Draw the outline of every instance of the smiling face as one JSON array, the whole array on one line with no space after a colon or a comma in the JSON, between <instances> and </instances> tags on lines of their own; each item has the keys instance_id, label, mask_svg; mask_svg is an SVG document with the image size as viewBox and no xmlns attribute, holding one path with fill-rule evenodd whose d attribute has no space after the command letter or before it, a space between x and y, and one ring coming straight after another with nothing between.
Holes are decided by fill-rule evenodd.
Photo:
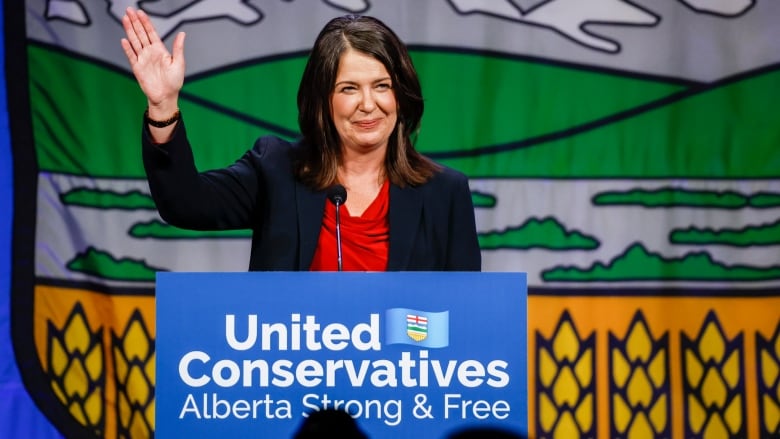
<instances>
[{"instance_id":1,"label":"smiling face","mask_svg":"<svg viewBox=\"0 0 780 439\"><path fill-rule=\"evenodd\" d=\"M348 48L341 56L336 76L335 84L331 97L331 117L340 138L342 152L346 154L353 152L364 154L372 152L385 153L390 136L396 126L397 118L397 104L391 77L382 63L369 55Z\"/></svg>"}]
</instances>

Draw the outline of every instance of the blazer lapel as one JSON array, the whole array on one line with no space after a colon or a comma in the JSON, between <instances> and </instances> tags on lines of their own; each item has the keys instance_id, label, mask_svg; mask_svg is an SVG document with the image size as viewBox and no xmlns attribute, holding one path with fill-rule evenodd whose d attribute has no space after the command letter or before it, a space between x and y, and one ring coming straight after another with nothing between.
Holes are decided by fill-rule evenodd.
<instances>
[{"instance_id":1,"label":"blazer lapel","mask_svg":"<svg viewBox=\"0 0 780 439\"><path fill-rule=\"evenodd\" d=\"M326 196L325 191L313 191L301 183L296 181L296 200L298 212L298 232L300 241L298 255L298 269L304 271L308 270L311 264L316 248L323 219Z\"/></svg>"},{"instance_id":2,"label":"blazer lapel","mask_svg":"<svg viewBox=\"0 0 780 439\"><path fill-rule=\"evenodd\" d=\"M416 188L409 186L402 188L391 184L390 191L389 230L389 250L387 271L394 271L407 270L410 259L422 209L422 200L420 192Z\"/></svg>"}]
</instances>

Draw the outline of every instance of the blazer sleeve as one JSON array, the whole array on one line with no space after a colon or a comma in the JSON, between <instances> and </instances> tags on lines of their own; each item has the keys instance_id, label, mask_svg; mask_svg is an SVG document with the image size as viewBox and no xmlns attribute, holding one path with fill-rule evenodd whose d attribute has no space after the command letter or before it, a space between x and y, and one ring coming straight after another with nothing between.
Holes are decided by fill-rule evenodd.
<instances>
[{"instance_id":1,"label":"blazer sleeve","mask_svg":"<svg viewBox=\"0 0 780 439\"><path fill-rule=\"evenodd\" d=\"M145 124L142 135L142 149L143 161L153 199L162 218L170 224L182 228L198 230L216 230L250 228L252 217L260 187L257 171L252 164L252 155L257 153L254 149L249 151L240 159L226 168L199 173L196 168L192 151L186 133L186 127L182 118L176 128L172 138L168 143L159 145L153 144Z\"/></svg>"},{"instance_id":2,"label":"blazer sleeve","mask_svg":"<svg viewBox=\"0 0 780 439\"><path fill-rule=\"evenodd\" d=\"M481 271L481 254L476 230L475 213L467 177L459 172L455 172L455 179L449 219L451 226L449 231L450 235L448 241L450 243L447 255L447 271Z\"/></svg>"}]
</instances>

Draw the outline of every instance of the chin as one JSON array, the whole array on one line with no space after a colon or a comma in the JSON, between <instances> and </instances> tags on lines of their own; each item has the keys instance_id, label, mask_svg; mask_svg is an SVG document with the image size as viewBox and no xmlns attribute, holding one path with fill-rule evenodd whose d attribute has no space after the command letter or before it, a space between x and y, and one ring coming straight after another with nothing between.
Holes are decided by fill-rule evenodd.
<instances>
[{"instance_id":1,"label":"chin","mask_svg":"<svg viewBox=\"0 0 780 439\"><path fill-rule=\"evenodd\" d=\"M387 144L388 140L387 138L379 137L373 137L367 138L363 138L355 139L355 144L363 148L367 149L371 149Z\"/></svg>"}]
</instances>

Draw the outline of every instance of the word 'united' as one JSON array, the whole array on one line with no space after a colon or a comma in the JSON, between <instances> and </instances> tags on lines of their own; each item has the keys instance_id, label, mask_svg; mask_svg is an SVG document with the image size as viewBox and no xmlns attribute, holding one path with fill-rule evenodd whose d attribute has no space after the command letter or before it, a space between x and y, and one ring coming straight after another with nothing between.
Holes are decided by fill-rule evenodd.
<instances>
[{"instance_id":1,"label":"word 'united'","mask_svg":"<svg viewBox=\"0 0 780 439\"><path fill-rule=\"evenodd\" d=\"M229 313L225 318L225 336L228 344L233 350L244 351L254 348L258 348L263 351L298 351L302 350L317 351L324 349L332 351L341 351L351 346L360 351L381 350L379 327L380 323L379 314L370 314L369 323L359 323L351 327L340 323L331 323L324 326L317 321L316 316L308 315L302 320L300 314L291 314L290 323L259 323L257 314L247 315L246 336L239 339L236 333L236 322L235 315Z\"/></svg>"}]
</instances>

